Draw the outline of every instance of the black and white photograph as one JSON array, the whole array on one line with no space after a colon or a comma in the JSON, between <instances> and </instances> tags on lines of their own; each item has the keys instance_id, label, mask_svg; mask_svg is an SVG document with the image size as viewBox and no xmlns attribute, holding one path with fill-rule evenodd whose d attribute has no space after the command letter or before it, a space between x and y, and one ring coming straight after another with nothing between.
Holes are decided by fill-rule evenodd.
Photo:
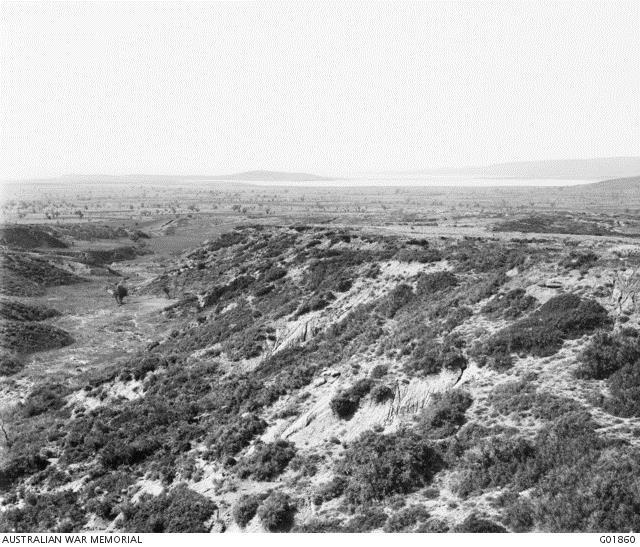
<instances>
[{"instance_id":1,"label":"black and white photograph","mask_svg":"<svg viewBox=\"0 0 640 547\"><path fill-rule=\"evenodd\" d=\"M405 533L442 546L461 534L519 533L559 546L559 534L571 533L589 543L634 543L640 528L640 3L633 1L389 1L75 2L1 0L0 5L0 542L124 543L213 545L209 532L237 546L246 533L334 534L338 545L368 545L372 534ZM156 534L187 534L197 543Z\"/></svg>"}]
</instances>

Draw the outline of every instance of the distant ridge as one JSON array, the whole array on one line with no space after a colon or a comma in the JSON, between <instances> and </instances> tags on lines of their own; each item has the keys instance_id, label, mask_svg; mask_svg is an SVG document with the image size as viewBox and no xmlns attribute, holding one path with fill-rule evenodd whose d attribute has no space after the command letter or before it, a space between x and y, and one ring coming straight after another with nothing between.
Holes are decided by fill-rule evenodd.
<instances>
[{"instance_id":1,"label":"distant ridge","mask_svg":"<svg viewBox=\"0 0 640 547\"><path fill-rule=\"evenodd\" d=\"M293 182L297 181L301 182L312 181L329 181L334 179L307 173L295 172L285 172L258 170L254 170L224 176L206 177L212 180L254 181L268 181L273 182L282 181Z\"/></svg>"},{"instance_id":2,"label":"distant ridge","mask_svg":"<svg viewBox=\"0 0 640 547\"><path fill-rule=\"evenodd\" d=\"M605 158L529 161L502 163L481 167L447 168L416 171L411 173L422 175L450 175L494 178L551 179L614 179L627 177L640 176L640 157L611 157Z\"/></svg>"}]
</instances>

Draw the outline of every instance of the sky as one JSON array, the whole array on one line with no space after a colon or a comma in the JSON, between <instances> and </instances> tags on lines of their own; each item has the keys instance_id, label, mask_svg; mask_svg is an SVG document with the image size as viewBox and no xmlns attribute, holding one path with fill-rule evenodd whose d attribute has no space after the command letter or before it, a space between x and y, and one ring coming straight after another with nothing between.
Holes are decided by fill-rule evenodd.
<instances>
[{"instance_id":1,"label":"sky","mask_svg":"<svg viewBox=\"0 0 640 547\"><path fill-rule=\"evenodd\" d=\"M529 160L640 155L640 2L535 2L405 2L70 3L0 2L0 177L4 180L74 174L222 174L254 169L300 171L336 175L367 171L396 171Z\"/></svg>"}]
</instances>

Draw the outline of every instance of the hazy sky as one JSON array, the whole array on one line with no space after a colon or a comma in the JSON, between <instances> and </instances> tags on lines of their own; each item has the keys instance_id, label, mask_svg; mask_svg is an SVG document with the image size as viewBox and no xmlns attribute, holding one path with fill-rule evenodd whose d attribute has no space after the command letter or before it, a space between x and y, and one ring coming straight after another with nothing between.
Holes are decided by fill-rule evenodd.
<instances>
[{"instance_id":1,"label":"hazy sky","mask_svg":"<svg viewBox=\"0 0 640 547\"><path fill-rule=\"evenodd\" d=\"M625 2L527 3L342 3L2 3L0 30L0 179L78 173L212 174L252 169L301 170L325 174L483 164L517 160L632 155L640 156L640 1Z\"/></svg>"}]
</instances>

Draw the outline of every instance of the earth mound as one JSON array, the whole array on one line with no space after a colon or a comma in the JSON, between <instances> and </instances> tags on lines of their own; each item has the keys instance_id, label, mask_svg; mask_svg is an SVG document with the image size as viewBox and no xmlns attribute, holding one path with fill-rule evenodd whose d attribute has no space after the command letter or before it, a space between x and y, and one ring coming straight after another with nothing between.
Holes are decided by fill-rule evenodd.
<instances>
[{"instance_id":1,"label":"earth mound","mask_svg":"<svg viewBox=\"0 0 640 547\"><path fill-rule=\"evenodd\" d=\"M26 249L31 249L40 247L51 248L68 248L67 244L54 234L52 230L40 226L28 225L15 225L13 226L4 226L0 227L0 243L4 245Z\"/></svg>"},{"instance_id":2,"label":"earth mound","mask_svg":"<svg viewBox=\"0 0 640 547\"><path fill-rule=\"evenodd\" d=\"M0 347L20 353L30 353L60 348L72 344L74 341L70 334L63 330L50 325L34 322L11 321L5 320L0 323Z\"/></svg>"},{"instance_id":3,"label":"earth mound","mask_svg":"<svg viewBox=\"0 0 640 547\"><path fill-rule=\"evenodd\" d=\"M34 296L43 294L43 287L63 285L68 285L84 281L83 278L67 271L45 258L33 256L22 252L4 252L0 257L0 271L2 275L0 286L0 294L11 296Z\"/></svg>"},{"instance_id":4,"label":"earth mound","mask_svg":"<svg viewBox=\"0 0 640 547\"><path fill-rule=\"evenodd\" d=\"M39 321L60 315L60 313L56 310L42 306L38 306L27 304L14 300L0 298L0 319L19 321Z\"/></svg>"}]
</instances>

